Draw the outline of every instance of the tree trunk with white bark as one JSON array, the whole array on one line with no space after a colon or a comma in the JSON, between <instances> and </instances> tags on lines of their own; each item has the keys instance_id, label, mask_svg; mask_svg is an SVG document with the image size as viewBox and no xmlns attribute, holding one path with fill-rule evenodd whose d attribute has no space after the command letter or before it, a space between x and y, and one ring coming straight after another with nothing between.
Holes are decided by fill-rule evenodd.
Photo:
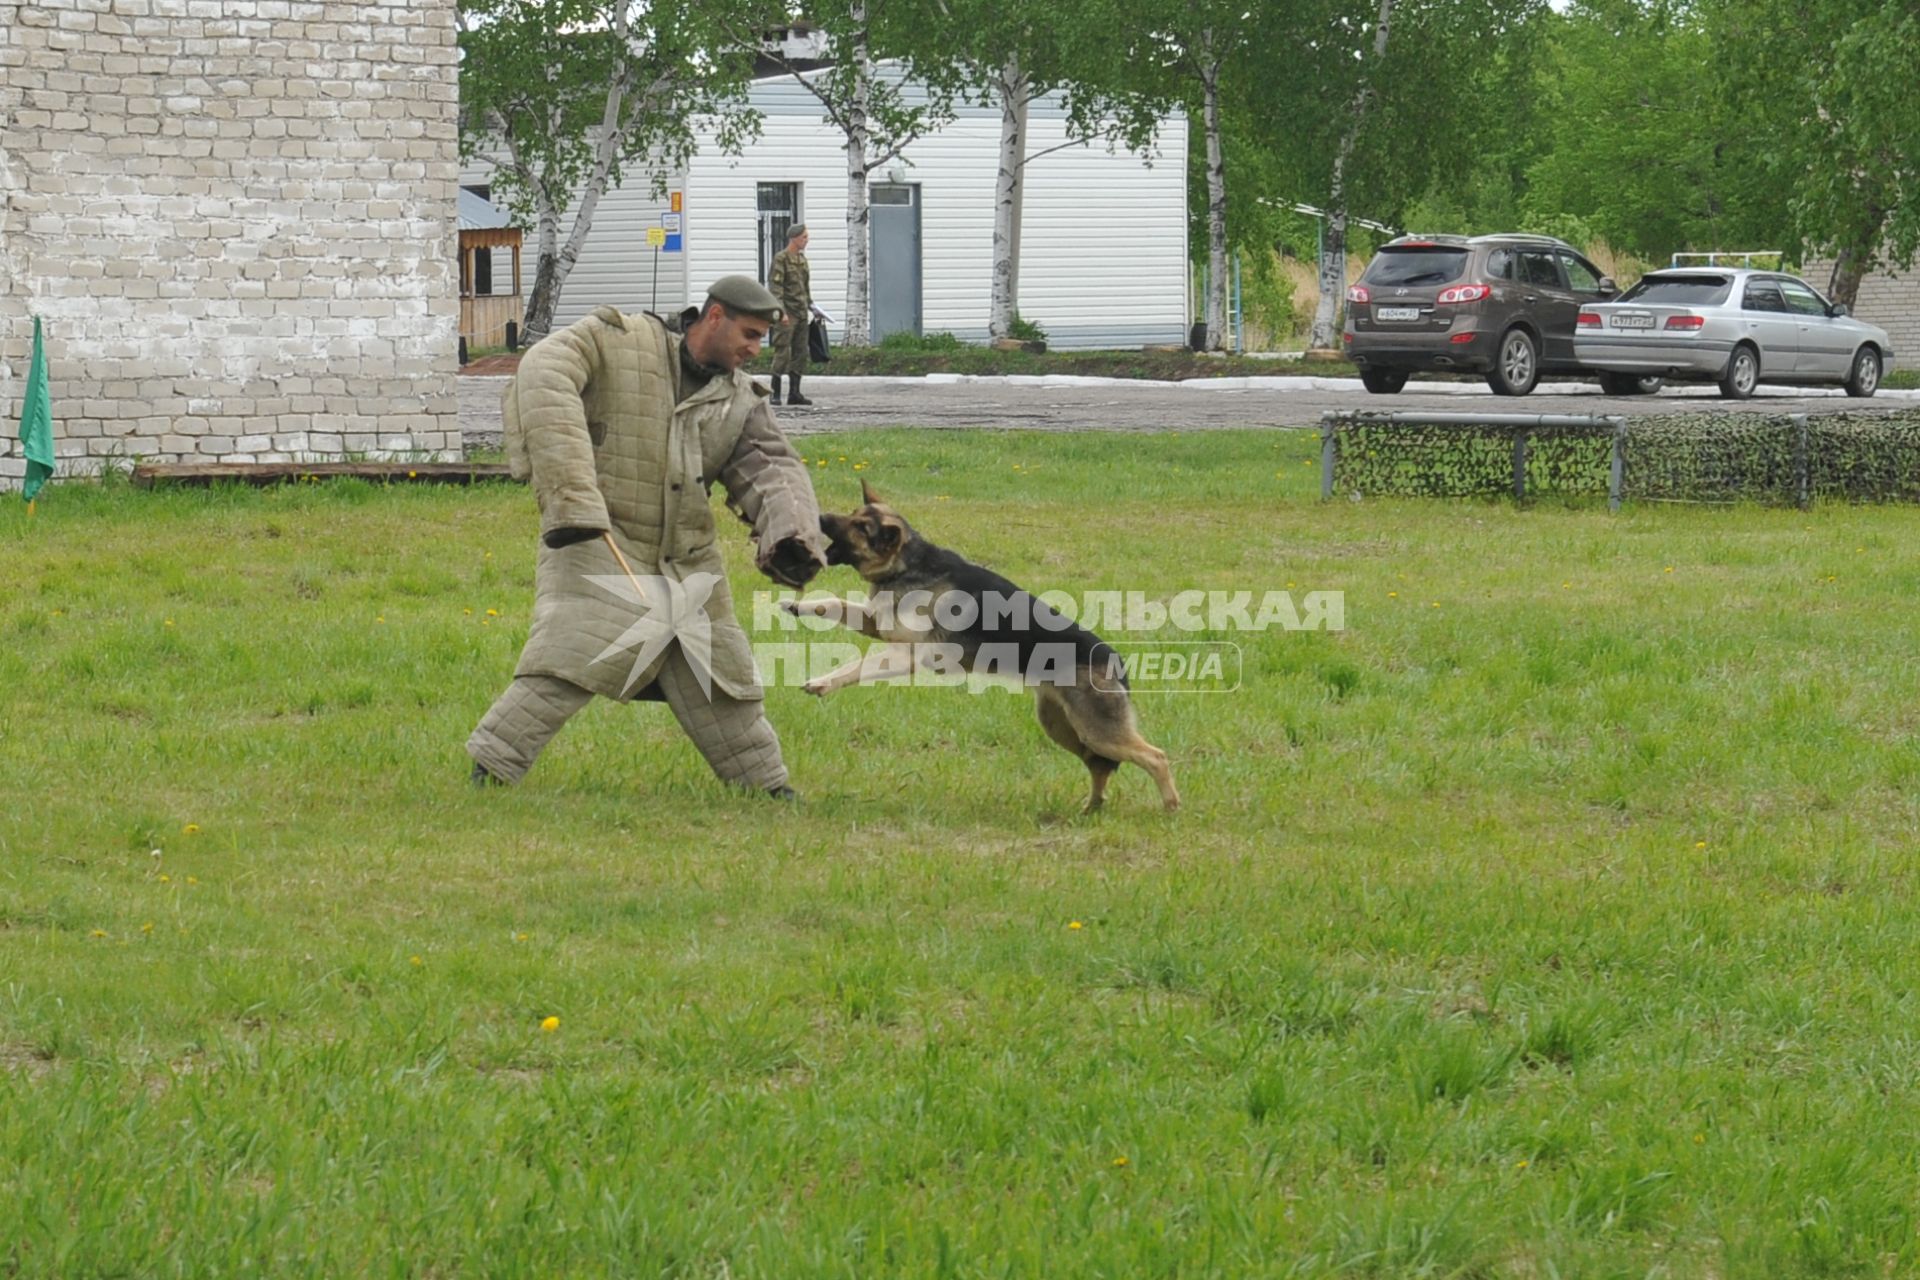
<instances>
[{"instance_id":1,"label":"tree trunk with white bark","mask_svg":"<svg viewBox=\"0 0 1920 1280\"><path fill-rule=\"evenodd\" d=\"M1362 69L1361 81L1352 106L1349 123L1335 155L1319 267L1320 294L1309 336L1310 349L1332 349L1338 345L1339 311L1346 291L1346 247L1348 214L1346 196L1346 172L1373 96L1372 84L1387 49L1394 0L1380 0L1371 63Z\"/></svg>"},{"instance_id":2,"label":"tree trunk with white bark","mask_svg":"<svg viewBox=\"0 0 1920 1280\"><path fill-rule=\"evenodd\" d=\"M1213 55L1213 36L1211 30L1201 36L1201 61L1208 197L1208 230L1209 276L1206 302L1207 350L1224 350L1228 341L1229 317L1229 263L1227 245L1227 191L1222 142L1219 86L1221 63Z\"/></svg>"},{"instance_id":3,"label":"tree trunk with white bark","mask_svg":"<svg viewBox=\"0 0 1920 1280\"><path fill-rule=\"evenodd\" d=\"M989 328L992 338L1010 337L1012 319L1018 308L1018 258L1021 233L1019 195L1027 148L1026 109L1031 83L1020 68L1017 56L1011 57L996 78L995 88L1001 104L1001 130L995 192Z\"/></svg>"}]
</instances>

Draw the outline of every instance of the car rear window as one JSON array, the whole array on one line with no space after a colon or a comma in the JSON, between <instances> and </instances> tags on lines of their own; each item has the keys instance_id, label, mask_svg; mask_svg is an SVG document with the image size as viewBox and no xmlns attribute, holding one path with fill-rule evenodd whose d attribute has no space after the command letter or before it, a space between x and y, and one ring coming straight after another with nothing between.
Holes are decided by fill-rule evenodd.
<instances>
[{"instance_id":1,"label":"car rear window","mask_svg":"<svg viewBox=\"0 0 1920 1280\"><path fill-rule=\"evenodd\" d=\"M1709 306L1724 303L1730 292L1731 278L1723 276L1668 276L1651 275L1644 277L1625 293L1618 301L1681 306Z\"/></svg>"},{"instance_id":2,"label":"car rear window","mask_svg":"<svg viewBox=\"0 0 1920 1280\"><path fill-rule=\"evenodd\" d=\"M1464 248L1433 246L1382 249L1369 265L1363 277L1367 283L1382 285L1418 285L1443 284L1458 278L1464 271L1469 252Z\"/></svg>"}]
</instances>

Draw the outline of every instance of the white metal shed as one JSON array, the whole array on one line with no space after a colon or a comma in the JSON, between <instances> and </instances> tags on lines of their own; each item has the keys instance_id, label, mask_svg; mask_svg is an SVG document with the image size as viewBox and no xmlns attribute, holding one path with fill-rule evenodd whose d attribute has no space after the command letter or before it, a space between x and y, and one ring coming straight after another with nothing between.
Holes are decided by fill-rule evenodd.
<instances>
[{"instance_id":1,"label":"white metal shed","mask_svg":"<svg viewBox=\"0 0 1920 1280\"><path fill-rule=\"evenodd\" d=\"M737 157L722 153L705 130L696 157L655 196L650 175L635 173L604 197L556 313L557 324L571 323L601 304L666 312L696 300L713 278L737 272L764 274L792 218L806 221L816 305L844 321L847 181L842 137L804 86L785 76L757 82L750 98L764 118L762 135ZM1044 329L1056 350L1184 342L1189 321L1185 118L1168 117L1151 160L1095 142L1044 153L1066 140L1064 108L1050 97L1031 106L1023 227L1019 311ZM1000 121L997 108L962 107L956 119L871 176L874 247L874 337L903 328L982 342L988 337L993 205ZM490 175L483 165L464 172L463 185L485 185ZM650 248L648 231L666 232L665 245Z\"/></svg>"}]
</instances>

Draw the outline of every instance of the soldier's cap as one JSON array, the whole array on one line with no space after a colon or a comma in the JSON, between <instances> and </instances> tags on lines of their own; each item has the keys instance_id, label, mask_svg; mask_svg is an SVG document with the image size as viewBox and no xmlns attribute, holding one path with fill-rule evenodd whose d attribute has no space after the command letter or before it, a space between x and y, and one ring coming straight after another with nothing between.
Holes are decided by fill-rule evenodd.
<instances>
[{"instance_id":1,"label":"soldier's cap","mask_svg":"<svg viewBox=\"0 0 1920 1280\"><path fill-rule=\"evenodd\" d=\"M708 301L721 303L733 311L752 315L772 323L778 323L782 313L781 305L774 295L750 276L736 274L723 277L712 284L708 291Z\"/></svg>"},{"instance_id":2,"label":"soldier's cap","mask_svg":"<svg viewBox=\"0 0 1920 1280\"><path fill-rule=\"evenodd\" d=\"M807 234L807 229L804 223L796 223L789 227L788 237L789 241L800 236Z\"/></svg>"}]
</instances>

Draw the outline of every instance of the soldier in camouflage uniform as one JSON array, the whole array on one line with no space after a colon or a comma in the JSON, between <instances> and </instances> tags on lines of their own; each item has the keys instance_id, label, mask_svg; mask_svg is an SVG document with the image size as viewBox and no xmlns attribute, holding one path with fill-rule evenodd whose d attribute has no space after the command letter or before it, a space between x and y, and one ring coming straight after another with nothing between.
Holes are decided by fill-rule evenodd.
<instances>
[{"instance_id":1,"label":"soldier in camouflage uniform","mask_svg":"<svg viewBox=\"0 0 1920 1280\"><path fill-rule=\"evenodd\" d=\"M785 403L795 406L809 406L812 402L801 393L801 380L809 360L808 342L811 313L810 267L803 253L809 238L805 224L795 224L790 230L787 246L776 255L769 274L769 288L779 301L784 316L773 332L772 403L782 404L782 376L791 375L791 389Z\"/></svg>"}]
</instances>

